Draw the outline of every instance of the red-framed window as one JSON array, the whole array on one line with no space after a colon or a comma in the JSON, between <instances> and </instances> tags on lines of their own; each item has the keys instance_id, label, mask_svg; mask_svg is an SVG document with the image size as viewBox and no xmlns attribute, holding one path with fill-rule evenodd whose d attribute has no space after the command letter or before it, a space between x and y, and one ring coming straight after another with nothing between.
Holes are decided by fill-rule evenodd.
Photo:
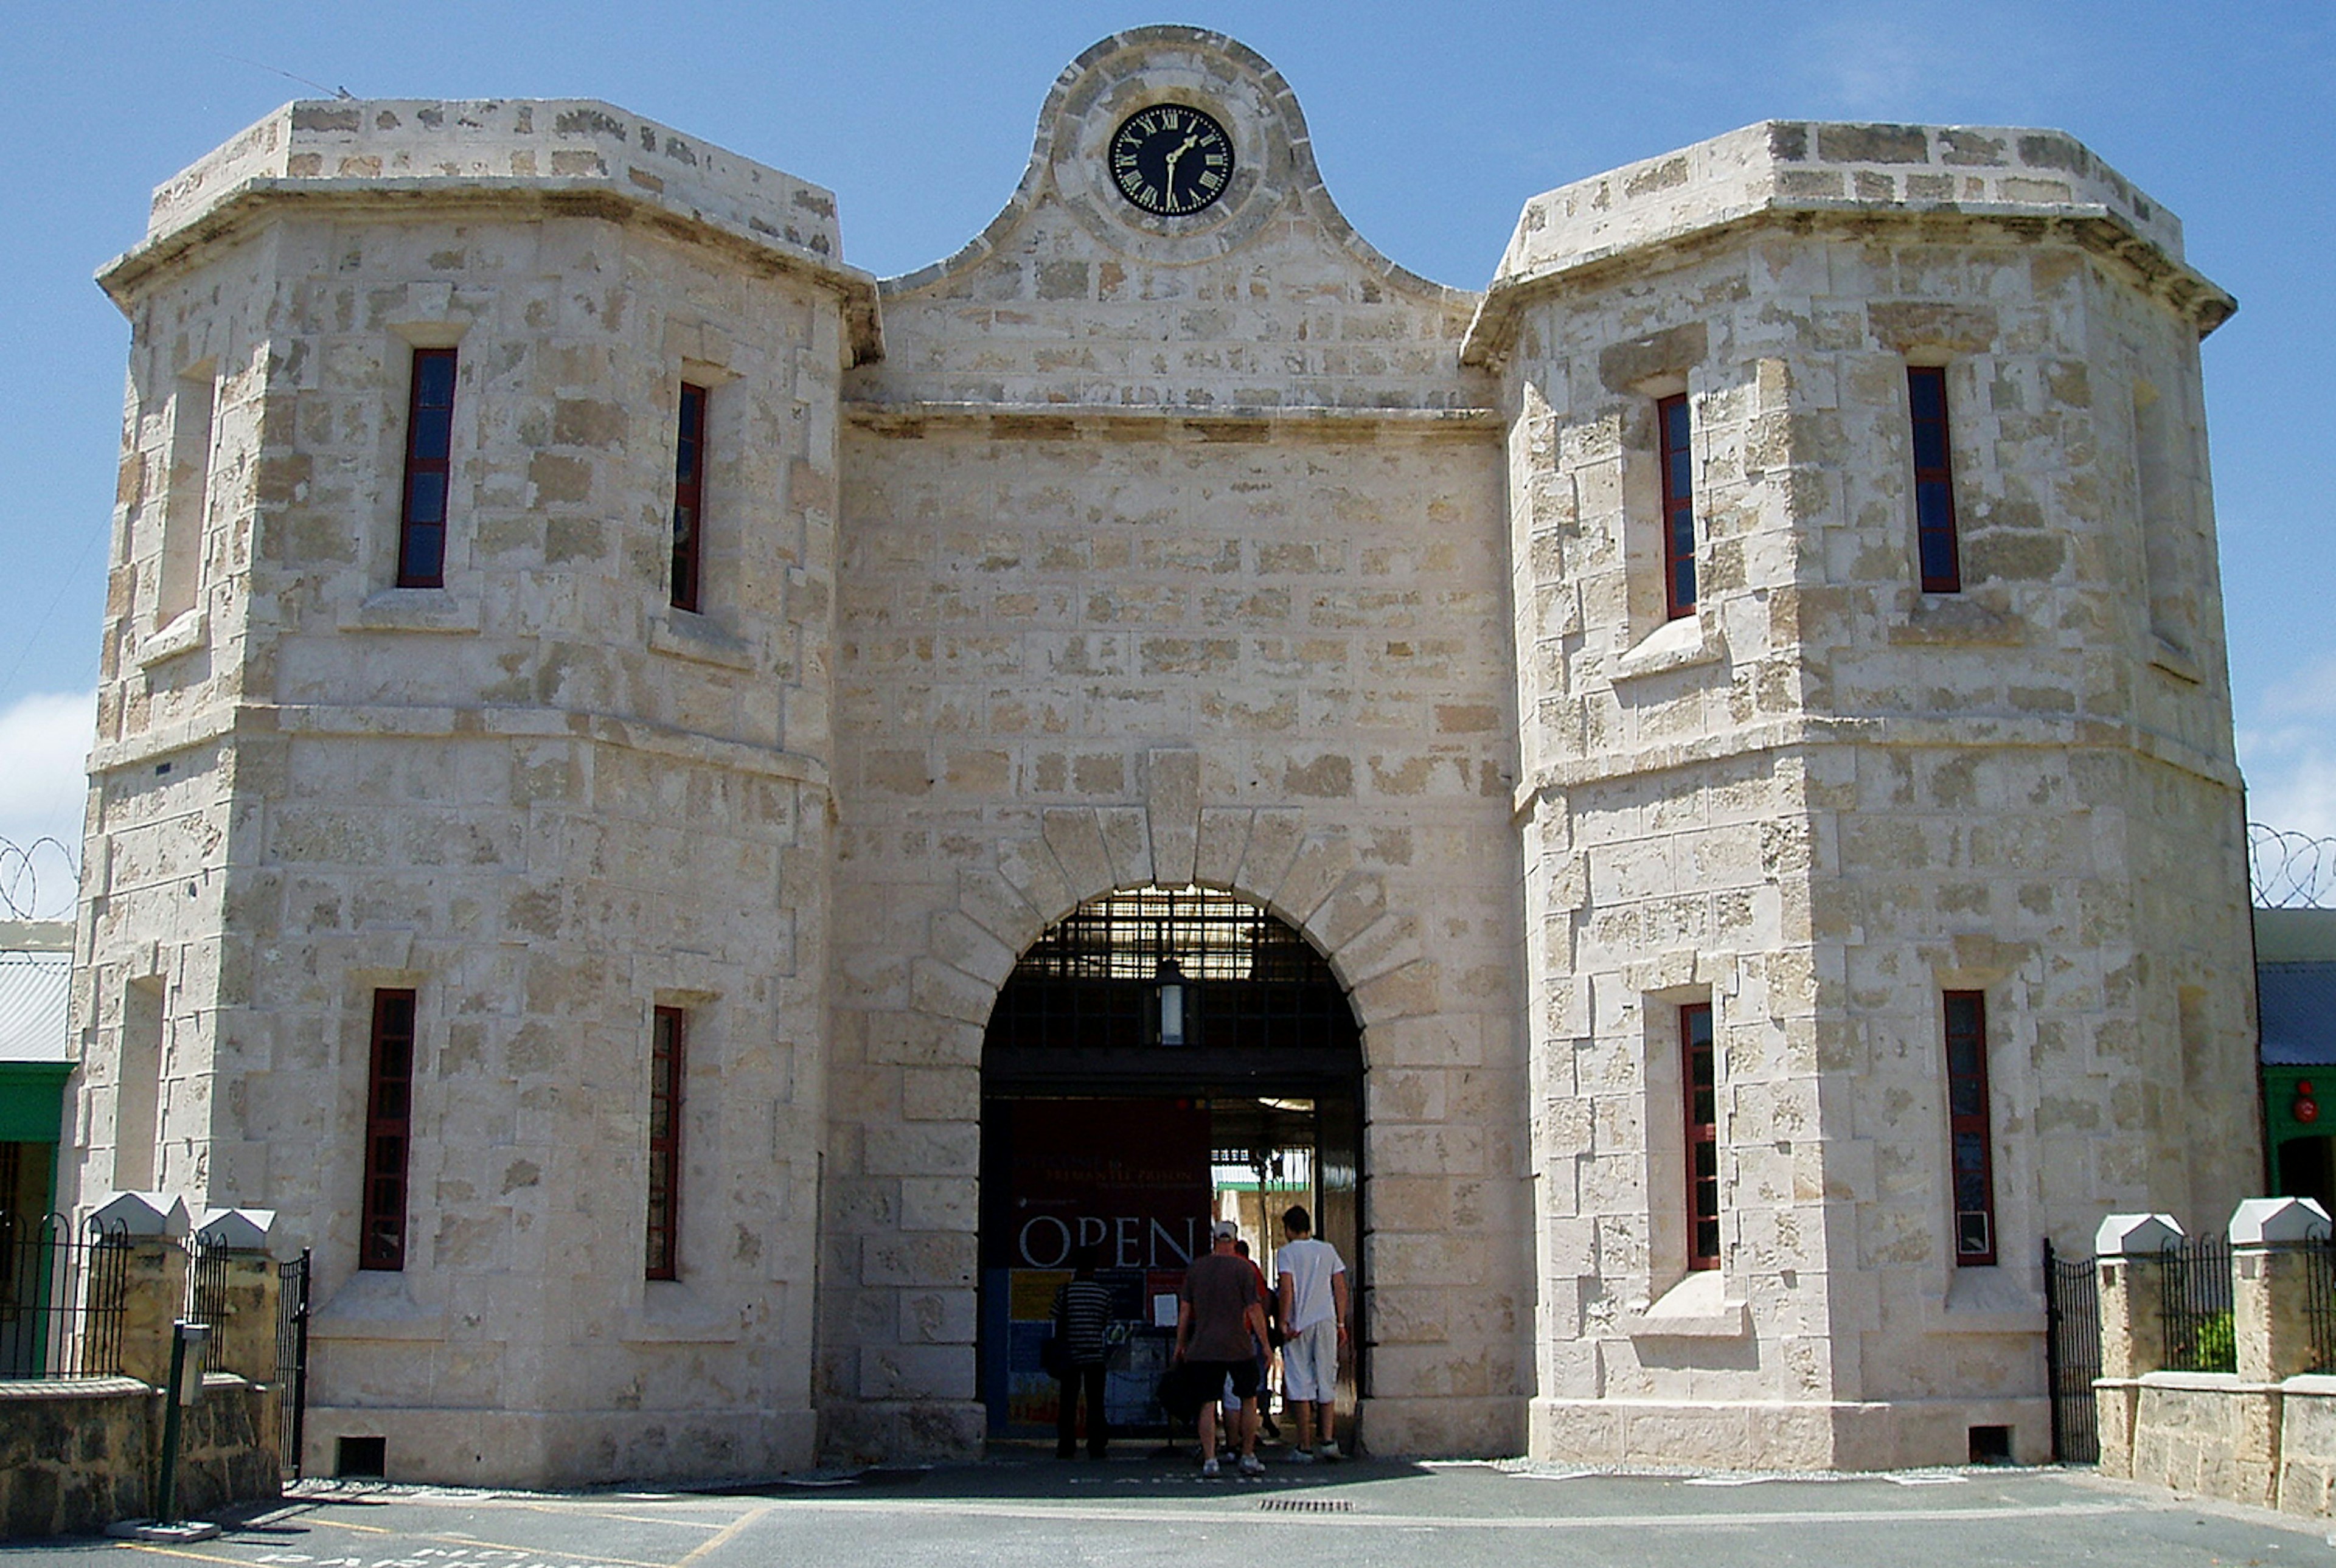
<instances>
[{"instance_id":1,"label":"red-framed window","mask_svg":"<svg viewBox=\"0 0 2336 1568\"><path fill-rule=\"evenodd\" d=\"M1716 1080L1711 1005L1698 1002L1679 1008L1684 1103L1689 1268L1696 1271L1719 1267L1719 1188L1716 1115Z\"/></svg>"},{"instance_id":2,"label":"red-framed window","mask_svg":"<svg viewBox=\"0 0 2336 1568\"><path fill-rule=\"evenodd\" d=\"M1936 366L1908 366L1909 405L1913 461L1918 553L1922 592L1952 593L1961 591L1959 548L1952 475L1952 453L1944 368Z\"/></svg>"},{"instance_id":3,"label":"red-framed window","mask_svg":"<svg viewBox=\"0 0 2336 1568\"><path fill-rule=\"evenodd\" d=\"M416 992L412 989L377 989L374 994L365 1135L365 1154L360 1238L360 1269L401 1271L404 1263Z\"/></svg>"},{"instance_id":4,"label":"red-framed window","mask_svg":"<svg viewBox=\"0 0 2336 1568\"><path fill-rule=\"evenodd\" d=\"M676 474L672 517L671 604L676 608L696 612L700 608L704 473L706 462L705 428L707 391L703 387L683 382L679 393Z\"/></svg>"},{"instance_id":5,"label":"red-framed window","mask_svg":"<svg viewBox=\"0 0 2336 1568\"><path fill-rule=\"evenodd\" d=\"M649 1130L649 1172L647 1229L646 1278L652 1280L677 1280L681 1125L686 1013L680 1008L657 1007L653 1013Z\"/></svg>"},{"instance_id":6,"label":"red-framed window","mask_svg":"<svg viewBox=\"0 0 2336 1568\"><path fill-rule=\"evenodd\" d=\"M1697 603L1692 469L1688 398L1682 394L1660 399L1657 405L1667 618L1678 618L1692 614Z\"/></svg>"},{"instance_id":7,"label":"red-framed window","mask_svg":"<svg viewBox=\"0 0 2336 1568\"><path fill-rule=\"evenodd\" d=\"M443 587L457 355L453 348L416 348L413 355L400 529L397 587Z\"/></svg>"},{"instance_id":8,"label":"red-framed window","mask_svg":"<svg viewBox=\"0 0 2336 1568\"><path fill-rule=\"evenodd\" d=\"M1955 1256L1958 1265L1992 1265L1998 1261L1991 1173L1992 1153L1984 994L1979 991L1947 991L1943 998L1952 1180L1954 1211Z\"/></svg>"}]
</instances>

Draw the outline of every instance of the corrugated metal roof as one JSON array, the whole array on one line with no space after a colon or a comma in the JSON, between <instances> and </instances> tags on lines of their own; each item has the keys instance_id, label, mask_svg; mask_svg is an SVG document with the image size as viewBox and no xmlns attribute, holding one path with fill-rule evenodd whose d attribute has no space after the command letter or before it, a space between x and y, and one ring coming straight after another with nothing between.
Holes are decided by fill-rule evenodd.
<instances>
[{"instance_id":1,"label":"corrugated metal roof","mask_svg":"<svg viewBox=\"0 0 2336 1568\"><path fill-rule=\"evenodd\" d=\"M2258 1001L2262 1031L2261 1061L2271 1066L2321 1066L2336 1064L2336 961L2264 963L2257 965Z\"/></svg>"},{"instance_id":2,"label":"corrugated metal roof","mask_svg":"<svg viewBox=\"0 0 2336 1568\"><path fill-rule=\"evenodd\" d=\"M72 954L63 952L0 951L0 1061L63 1061L71 1058L68 1033L68 999Z\"/></svg>"}]
</instances>

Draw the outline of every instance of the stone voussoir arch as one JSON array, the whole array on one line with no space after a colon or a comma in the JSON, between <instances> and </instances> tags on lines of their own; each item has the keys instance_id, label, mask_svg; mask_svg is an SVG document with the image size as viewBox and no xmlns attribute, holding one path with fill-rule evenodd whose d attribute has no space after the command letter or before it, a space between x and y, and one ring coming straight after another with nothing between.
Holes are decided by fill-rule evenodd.
<instances>
[{"instance_id":1,"label":"stone voussoir arch","mask_svg":"<svg viewBox=\"0 0 2336 1568\"><path fill-rule=\"evenodd\" d=\"M1203 805L1200 753L1180 748L1148 752L1143 801L1114 805L1046 807L1037 813L1038 831L1001 842L990 868L960 870L954 902L932 914L925 950L910 963L908 1009L944 1024L975 1066L994 1000L1019 958L1055 923L1085 902L1118 890L1150 885L1204 884L1256 902L1304 935L1325 957L1355 1008L1368 1068L1373 1027L1438 1011L1445 1001L1441 968L1425 948L1420 917L1393 904L1385 875L1361 863L1348 823L1299 806Z\"/></svg>"}]
</instances>

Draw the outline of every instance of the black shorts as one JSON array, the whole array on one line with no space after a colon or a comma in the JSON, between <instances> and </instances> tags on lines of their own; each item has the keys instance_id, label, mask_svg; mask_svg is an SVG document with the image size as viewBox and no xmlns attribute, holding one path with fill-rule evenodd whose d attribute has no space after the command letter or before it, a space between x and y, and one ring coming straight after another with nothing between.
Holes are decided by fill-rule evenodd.
<instances>
[{"instance_id":1,"label":"black shorts","mask_svg":"<svg viewBox=\"0 0 2336 1568\"><path fill-rule=\"evenodd\" d=\"M1192 1387L1202 1393L1203 1403L1214 1402L1221 1396L1225 1378L1230 1377L1235 1397L1245 1400L1256 1396L1260 1384L1260 1369L1254 1359L1232 1362L1186 1360L1187 1376L1192 1379Z\"/></svg>"}]
</instances>

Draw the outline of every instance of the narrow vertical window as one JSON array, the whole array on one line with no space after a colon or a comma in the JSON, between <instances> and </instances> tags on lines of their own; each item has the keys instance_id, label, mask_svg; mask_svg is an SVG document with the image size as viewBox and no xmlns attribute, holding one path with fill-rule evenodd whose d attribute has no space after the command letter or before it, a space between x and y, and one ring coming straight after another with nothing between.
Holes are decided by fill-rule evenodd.
<instances>
[{"instance_id":1,"label":"narrow vertical window","mask_svg":"<svg viewBox=\"0 0 2336 1568\"><path fill-rule=\"evenodd\" d=\"M1988 1081L1984 996L1980 991L1950 991L1943 994L1952 1176L1955 1219L1955 1254L1959 1265L1992 1265L1997 1260L1992 1191L1990 1111Z\"/></svg>"},{"instance_id":2,"label":"narrow vertical window","mask_svg":"<svg viewBox=\"0 0 2336 1568\"><path fill-rule=\"evenodd\" d=\"M404 1262L413 1060L415 1031L415 992L411 989L383 989L375 991L367 1100L365 1155L359 1268L375 1271L401 1271Z\"/></svg>"},{"instance_id":3,"label":"narrow vertical window","mask_svg":"<svg viewBox=\"0 0 2336 1568\"><path fill-rule=\"evenodd\" d=\"M457 351L450 347L414 350L401 517L397 587L443 587Z\"/></svg>"},{"instance_id":4,"label":"narrow vertical window","mask_svg":"<svg viewBox=\"0 0 2336 1568\"><path fill-rule=\"evenodd\" d=\"M671 604L676 608L696 612L700 609L703 483L706 457L705 446L706 388L684 382L680 386L675 488L672 513Z\"/></svg>"},{"instance_id":5,"label":"narrow vertical window","mask_svg":"<svg viewBox=\"0 0 2336 1568\"><path fill-rule=\"evenodd\" d=\"M1660 472L1667 618L1676 619L1692 614L1697 604L1692 472L1688 399L1683 394L1659 399L1657 409Z\"/></svg>"},{"instance_id":6,"label":"narrow vertical window","mask_svg":"<svg viewBox=\"0 0 2336 1568\"><path fill-rule=\"evenodd\" d=\"M1921 590L1929 593L1955 593L1961 590L1960 561L1952 476L1952 462L1944 368L1936 366L1908 366L1908 377Z\"/></svg>"},{"instance_id":7,"label":"narrow vertical window","mask_svg":"<svg viewBox=\"0 0 2336 1568\"><path fill-rule=\"evenodd\" d=\"M179 378L172 401L169 482L163 507L163 530L156 582L155 623L158 629L194 606L199 598L202 541L208 504L208 482L210 467L217 384L207 366Z\"/></svg>"},{"instance_id":8,"label":"narrow vertical window","mask_svg":"<svg viewBox=\"0 0 2336 1568\"><path fill-rule=\"evenodd\" d=\"M647 1236L646 1277L651 1280L677 1280L680 1144L686 1014L680 1008L657 1007L653 1018L648 1154L649 1172Z\"/></svg>"},{"instance_id":9,"label":"narrow vertical window","mask_svg":"<svg viewBox=\"0 0 2336 1568\"><path fill-rule=\"evenodd\" d=\"M1719 1187L1717 1143L1716 1082L1711 1007L1708 1002L1683 1006L1679 1010L1684 1097L1686 1172L1689 1230L1689 1269L1715 1270L1719 1266Z\"/></svg>"}]
</instances>

